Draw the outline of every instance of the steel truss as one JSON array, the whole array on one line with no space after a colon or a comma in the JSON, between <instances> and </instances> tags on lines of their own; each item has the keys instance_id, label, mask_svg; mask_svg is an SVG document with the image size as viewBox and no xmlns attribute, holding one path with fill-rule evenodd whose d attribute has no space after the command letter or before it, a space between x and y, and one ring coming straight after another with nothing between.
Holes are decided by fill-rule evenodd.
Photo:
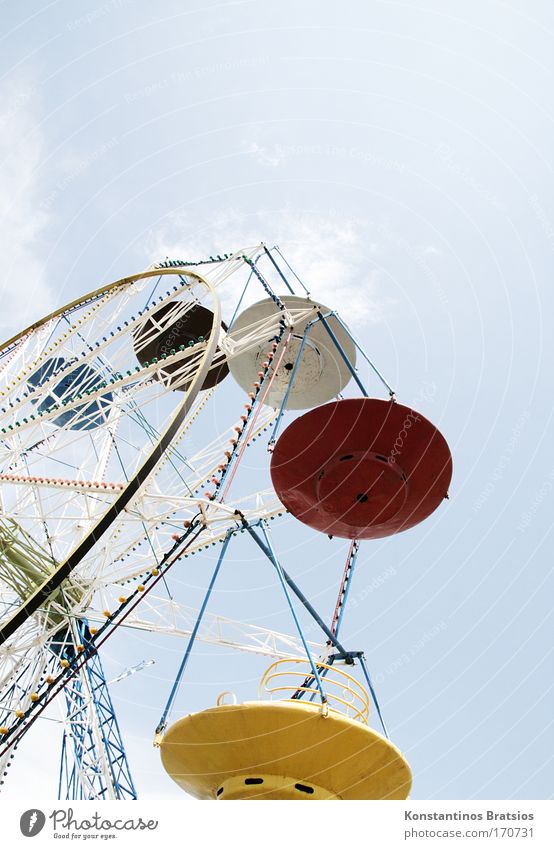
<instances>
[{"instance_id":1,"label":"steel truss","mask_svg":"<svg viewBox=\"0 0 554 849\"><path fill-rule=\"evenodd\" d=\"M66 707L65 728L63 737L58 791L58 798L70 800L135 800L137 796L115 712L98 652L93 649L88 660L70 680L64 689ZM68 640L63 633L59 643L53 641L53 651L63 660L73 661L79 646L87 645L91 637L88 624L84 619L74 623L71 630L78 641Z\"/></svg>"}]
</instances>

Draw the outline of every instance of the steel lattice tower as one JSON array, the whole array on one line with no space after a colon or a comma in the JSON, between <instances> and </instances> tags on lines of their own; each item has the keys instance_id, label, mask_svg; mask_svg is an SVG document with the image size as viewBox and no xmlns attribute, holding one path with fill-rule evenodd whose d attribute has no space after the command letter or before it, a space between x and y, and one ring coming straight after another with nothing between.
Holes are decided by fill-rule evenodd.
<instances>
[{"instance_id":1,"label":"steel lattice tower","mask_svg":"<svg viewBox=\"0 0 554 849\"><path fill-rule=\"evenodd\" d=\"M72 800L86 800L101 799L105 800L136 799L137 795L131 775L121 734L100 658L95 650L65 687L66 717L61 757L58 798ZM66 634L59 636L60 656L70 661L75 658L75 645L87 645L91 637L86 620L76 622L73 640L68 640Z\"/></svg>"}]
</instances>

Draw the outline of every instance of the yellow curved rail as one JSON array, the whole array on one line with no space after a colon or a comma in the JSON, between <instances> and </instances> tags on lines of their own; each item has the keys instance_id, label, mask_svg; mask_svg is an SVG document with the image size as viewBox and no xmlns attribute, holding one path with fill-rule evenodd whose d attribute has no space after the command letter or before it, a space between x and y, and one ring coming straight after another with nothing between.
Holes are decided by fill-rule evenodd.
<instances>
[{"instance_id":1,"label":"yellow curved rail","mask_svg":"<svg viewBox=\"0 0 554 849\"><path fill-rule=\"evenodd\" d=\"M319 703L320 693L309 662L304 658L284 658L276 661L270 665L262 677L259 687L259 698L263 699L266 693L280 700L289 701L297 701L300 693L316 697ZM350 717L364 723L368 723L370 701L368 692L354 677L337 667L317 660L315 665L321 678L330 708L346 714ZM285 665L293 664L293 668L284 668ZM282 694L290 693L289 699Z\"/></svg>"}]
</instances>

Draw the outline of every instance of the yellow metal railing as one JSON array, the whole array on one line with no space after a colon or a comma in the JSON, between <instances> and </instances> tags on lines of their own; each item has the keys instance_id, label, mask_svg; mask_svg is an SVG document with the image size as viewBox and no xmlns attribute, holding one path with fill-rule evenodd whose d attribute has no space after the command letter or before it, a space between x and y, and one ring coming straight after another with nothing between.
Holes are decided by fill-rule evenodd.
<instances>
[{"instance_id":1,"label":"yellow metal railing","mask_svg":"<svg viewBox=\"0 0 554 849\"><path fill-rule=\"evenodd\" d=\"M304 658L287 658L278 660L271 664L262 677L259 687L259 698L263 699L268 692L271 699L275 698L286 701L298 701L304 703L311 701L321 702L321 695L309 662ZM348 673L337 667L317 660L315 665L323 685L329 707L363 723L368 723L370 701L368 693L362 685ZM287 669L285 665L293 666ZM286 693L290 694L287 699Z\"/></svg>"}]
</instances>

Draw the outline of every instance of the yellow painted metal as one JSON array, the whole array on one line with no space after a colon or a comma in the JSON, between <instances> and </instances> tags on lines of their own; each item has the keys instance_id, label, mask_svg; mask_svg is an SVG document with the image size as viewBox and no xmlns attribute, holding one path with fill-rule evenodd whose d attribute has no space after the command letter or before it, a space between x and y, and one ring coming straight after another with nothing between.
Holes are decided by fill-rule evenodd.
<instances>
[{"instance_id":1,"label":"yellow painted metal","mask_svg":"<svg viewBox=\"0 0 554 849\"><path fill-rule=\"evenodd\" d=\"M254 778L244 778L244 776L236 776L225 780L216 792L217 800L321 800L339 800L338 796L315 784L307 784L293 777L287 776L283 777L274 775L258 773Z\"/></svg>"},{"instance_id":2,"label":"yellow painted metal","mask_svg":"<svg viewBox=\"0 0 554 849\"><path fill-rule=\"evenodd\" d=\"M397 747L368 726L333 709L323 717L320 704L297 701L249 702L238 705L223 705L181 718L167 730L160 743L162 763L168 773L184 791L200 799L216 799L221 787L220 797L265 799L322 798L321 792L340 799L406 799L411 788L411 770ZM314 789L314 793L295 793L297 783ZM244 783L239 793L240 782L261 778L263 783Z\"/></svg>"},{"instance_id":3,"label":"yellow painted metal","mask_svg":"<svg viewBox=\"0 0 554 849\"><path fill-rule=\"evenodd\" d=\"M338 666L319 661L314 661L320 678L324 678L324 687L329 706L342 712L354 719L367 723L369 715L369 695L363 686L351 675ZM304 658L285 658L276 661L268 667L260 682L259 689L259 699L263 698L266 692L271 698L275 695L280 699L284 698L283 693L303 692L312 695L319 701L320 697L319 689L314 677L308 660Z\"/></svg>"}]
</instances>

